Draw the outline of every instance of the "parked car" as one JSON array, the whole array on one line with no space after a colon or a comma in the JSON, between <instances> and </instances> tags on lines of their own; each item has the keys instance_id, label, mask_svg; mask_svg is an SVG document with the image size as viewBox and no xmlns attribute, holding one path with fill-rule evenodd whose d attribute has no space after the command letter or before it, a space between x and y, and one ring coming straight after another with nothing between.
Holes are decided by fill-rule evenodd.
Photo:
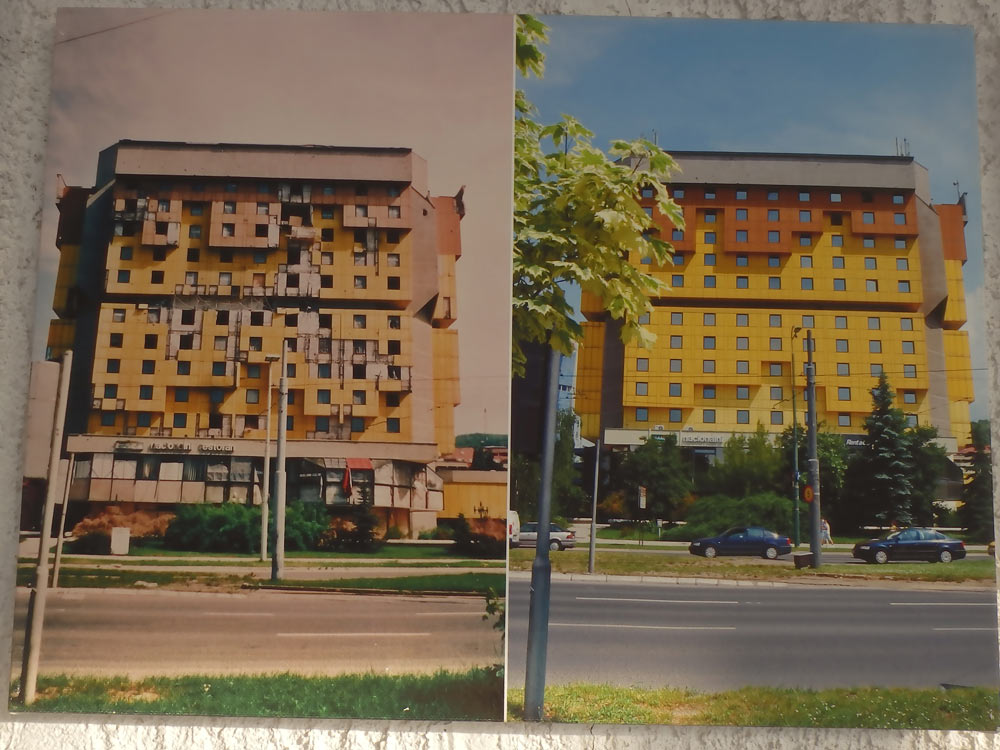
<instances>
[{"instance_id":1,"label":"parked car","mask_svg":"<svg viewBox=\"0 0 1000 750\"><path fill-rule=\"evenodd\" d=\"M880 538L857 543L853 549L853 557L864 560L869 563L883 564L889 561L922 560L945 563L967 557L964 542L951 538L940 532L930 529L912 527L886 534Z\"/></svg>"},{"instance_id":2,"label":"parked car","mask_svg":"<svg viewBox=\"0 0 1000 750\"><path fill-rule=\"evenodd\" d=\"M550 523L550 534L549 549L554 551L575 547L575 533L563 528L554 523ZM538 522L524 522L520 528L520 539L516 546L537 546Z\"/></svg>"},{"instance_id":3,"label":"parked car","mask_svg":"<svg viewBox=\"0 0 1000 750\"><path fill-rule=\"evenodd\" d=\"M517 547L520 540L520 528L519 515L517 511L508 511L508 544L512 547Z\"/></svg>"},{"instance_id":4,"label":"parked car","mask_svg":"<svg viewBox=\"0 0 1000 750\"><path fill-rule=\"evenodd\" d=\"M734 555L761 556L768 559L775 559L779 556L790 553L792 549L791 539L761 527L732 527L718 536L694 540L689 546L689 553L712 559L718 555Z\"/></svg>"}]
</instances>

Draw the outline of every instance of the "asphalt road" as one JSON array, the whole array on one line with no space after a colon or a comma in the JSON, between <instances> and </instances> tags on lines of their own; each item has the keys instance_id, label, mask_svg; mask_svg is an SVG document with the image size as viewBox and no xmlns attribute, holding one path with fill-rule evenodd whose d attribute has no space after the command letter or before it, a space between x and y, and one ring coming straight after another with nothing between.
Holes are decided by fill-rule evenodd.
<instances>
[{"instance_id":1,"label":"asphalt road","mask_svg":"<svg viewBox=\"0 0 1000 750\"><path fill-rule=\"evenodd\" d=\"M999 684L996 595L993 591L791 586L781 588L572 582L553 580L547 664L547 685L581 682L644 686L675 686L713 692L750 685L813 688L865 686L937 687L943 684L978 686ZM508 681L510 685L523 686L528 607L528 580L510 580Z\"/></svg>"},{"instance_id":2,"label":"asphalt road","mask_svg":"<svg viewBox=\"0 0 1000 750\"><path fill-rule=\"evenodd\" d=\"M236 594L190 592L83 589L51 590L47 605L40 668L41 673L144 676L194 674L238 674L291 672L313 676L373 671L379 673L429 673L441 669L462 670L503 660L501 638L482 617L485 609L482 597L443 597L258 591ZM19 587L16 597L12 679L20 673L27 591Z\"/></svg>"}]
</instances>

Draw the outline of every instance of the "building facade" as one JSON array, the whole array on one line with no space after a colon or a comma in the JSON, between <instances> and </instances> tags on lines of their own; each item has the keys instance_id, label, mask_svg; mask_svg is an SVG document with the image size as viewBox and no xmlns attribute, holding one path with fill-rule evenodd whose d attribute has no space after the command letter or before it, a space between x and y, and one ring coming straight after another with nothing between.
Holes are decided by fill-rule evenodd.
<instances>
[{"instance_id":1,"label":"building facade","mask_svg":"<svg viewBox=\"0 0 1000 750\"><path fill-rule=\"evenodd\" d=\"M964 198L953 204L932 204L927 171L910 157L673 152L681 171L668 190L684 212L685 228L677 229L653 207L652 191L645 191L642 202L662 237L674 246L673 264L646 268L671 288L658 297L645 321L658 338L652 350L621 343L618 329L593 298L583 295L585 339L578 353L576 406L585 438L603 437L608 445L637 445L653 433L675 433L680 445L715 455L731 434L753 432L759 423L776 434L793 423L793 389L800 426L804 422L806 335L811 331L816 367L817 420L852 443L864 439L863 422L871 409L871 389L884 371L910 424L932 424L951 453L969 442L969 406L973 396L962 270L966 258Z\"/></svg>"},{"instance_id":2,"label":"building facade","mask_svg":"<svg viewBox=\"0 0 1000 750\"><path fill-rule=\"evenodd\" d=\"M459 223L465 213L462 195L435 197L428 192L426 162L407 148L302 147L122 141L100 153L95 188L61 186L58 244L61 256L49 338L49 358L74 349L67 435L76 463L70 499L89 502L95 510L108 503L168 510L178 503L260 502L267 414L272 403L272 441L277 435L278 357L287 348L288 408L288 499L339 505L371 504L384 523L412 535L434 525L442 504L442 482L428 464L454 449L453 408L459 403L455 283L455 265L461 254Z\"/></svg>"}]
</instances>

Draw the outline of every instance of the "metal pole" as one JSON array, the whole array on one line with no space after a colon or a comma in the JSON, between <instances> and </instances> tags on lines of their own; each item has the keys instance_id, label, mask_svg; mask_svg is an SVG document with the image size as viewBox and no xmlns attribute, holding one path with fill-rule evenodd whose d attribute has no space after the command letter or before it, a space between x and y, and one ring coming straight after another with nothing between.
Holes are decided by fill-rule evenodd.
<instances>
[{"instance_id":1,"label":"metal pole","mask_svg":"<svg viewBox=\"0 0 1000 750\"><path fill-rule=\"evenodd\" d=\"M261 511L260 561L268 560L268 535L270 488L270 472L271 419L272 405L272 386L273 362L268 358L267 365L267 407L265 425L264 466Z\"/></svg>"},{"instance_id":2,"label":"metal pole","mask_svg":"<svg viewBox=\"0 0 1000 750\"><path fill-rule=\"evenodd\" d=\"M592 575L595 571L596 539L596 516L598 492L599 465L600 463L600 437L598 437L595 444L595 453L594 482L592 504L592 511L590 531L588 567L588 573Z\"/></svg>"},{"instance_id":3,"label":"metal pole","mask_svg":"<svg viewBox=\"0 0 1000 750\"><path fill-rule=\"evenodd\" d=\"M55 589L58 588L58 581L61 565L66 518L68 509L69 495L75 463L75 454L71 453L68 460L66 480L63 495L59 529L57 538L54 564L53 568L51 588Z\"/></svg>"},{"instance_id":4,"label":"metal pole","mask_svg":"<svg viewBox=\"0 0 1000 750\"><path fill-rule=\"evenodd\" d=\"M793 326L791 341L791 364L793 439L793 507L794 521L793 530L794 536L793 540L796 547L800 544L800 517L798 443L796 395L796 374L794 352L794 344L796 335L801 329Z\"/></svg>"},{"instance_id":5,"label":"metal pole","mask_svg":"<svg viewBox=\"0 0 1000 750\"><path fill-rule=\"evenodd\" d=\"M60 381L54 417L48 471L48 482L40 536L39 551L34 586L30 591L21 678L21 699L24 705L30 705L35 700L42 631L48 586L48 558L55 501L58 491L58 468L62 447L70 374L72 363L72 351L68 349L63 356L60 373Z\"/></svg>"},{"instance_id":6,"label":"metal pole","mask_svg":"<svg viewBox=\"0 0 1000 750\"><path fill-rule=\"evenodd\" d=\"M275 517L276 539L272 555L272 568L271 581L276 582L284 576L284 561L286 488L285 458L287 423L287 342L282 341L281 372L279 379L279 404L277 446L277 468L275 474L276 493L275 498Z\"/></svg>"},{"instance_id":7,"label":"metal pole","mask_svg":"<svg viewBox=\"0 0 1000 750\"><path fill-rule=\"evenodd\" d=\"M540 721L543 717L551 575L549 547L551 505L551 488L556 437L556 407L559 367L559 353L551 348L548 354L548 377L544 418L541 473L538 506L536 554L532 565L526 662L524 714L526 721Z\"/></svg>"},{"instance_id":8,"label":"metal pole","mask_svg":"<svg viewBox=\"0 0 1000 750\"><path fill-rule=\"evenodd\" d=\"M810 509L810 550L812 554L812 568L819 568L821 564L821 520L819 463L817 455L817 439L815 379L815 366L813 362L813 343L811 335L811 331L807 331L807 340L808 362L806 371L808 400L807 409L808 439L808 461L810 481L813 491L813 498Z\"/></svg>"}]
</instances>

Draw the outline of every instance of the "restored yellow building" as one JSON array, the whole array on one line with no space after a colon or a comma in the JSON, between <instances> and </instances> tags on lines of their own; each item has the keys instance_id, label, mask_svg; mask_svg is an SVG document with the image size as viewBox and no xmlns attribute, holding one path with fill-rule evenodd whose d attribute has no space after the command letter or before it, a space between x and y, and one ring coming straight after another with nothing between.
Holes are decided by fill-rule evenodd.
<instances>
[{"instance_id":1,"label":"restored yellow building","mask_svg":"<svg viewBox=\"0 0 1000 750\"><path fill-rule=\"evenodd\" d=\"M461 194L441 198L428 192L426 162L406 148L304 147L121 141L100 154L95 188L62 187L58 244L61 258L49 338L49 357L74 348L68 447L78 458L71 498L92 503L174 504L180 502L259 502L268 404L274 402L271 439L277 437L277 358L287 345L289 498L340 504L371 503L385 522L412 534L434 525L442 504L442 484L427 464L454 449L453 409L459 402L454 264L461 255L459 223L465 212Z\"/></svg>"},{"instance_id":2,"label":"restored yellow building","mask_svg":"<svg viewBox=\"0 0 1000 750\"><path fill-rule=\"evenodd\" d=\"M910 157L674 152L682 172L669 191L683 210L685 228L679 230L655 210L650 190L643 201L660 232L676 248L672 265L646 269L671 287L654 302L646 321L657 337L653 349L622 345L617 328L592 297L583 296L585 338L578 354L576 407L585 437L602 436L606 444L637 444L654 432L676 433L679 444L715 453L732 433L752 432L759 423L776 433L792 424L792 392L795 388L800 425L804 420L806 332L813 332L818 420L850 441L863 438L863 422L871 409L871 388L884 371L910 424L933 424L951 453L969 442L972 381L962 277L965 259L964 204L932 204L927 171Z\"/></svg>"}]
</instances>

